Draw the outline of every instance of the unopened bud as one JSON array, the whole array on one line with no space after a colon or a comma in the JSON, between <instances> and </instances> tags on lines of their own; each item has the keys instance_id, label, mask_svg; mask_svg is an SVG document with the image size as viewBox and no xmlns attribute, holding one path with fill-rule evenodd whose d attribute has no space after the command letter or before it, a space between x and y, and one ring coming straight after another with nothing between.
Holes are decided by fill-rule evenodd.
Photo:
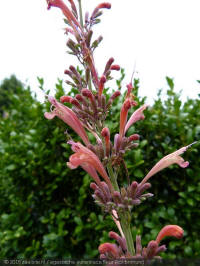
<instances>
[{"instance_id":1,"label":"unopened bud","mask_svg":"<svg viewBox=\"0 0 200 266\"><path fill-rule=\"evenodd\" d=\"M106 64L104 71L104 75L106 75L107 71L109 71L111 67L112 63L113 65L114 59L115 58L111 57Z\"/></svg>"},{"instance_id":2,"label":"unopened bud","mask_svg":"<svg viewBox=\"0 0 200 266\"><path fill-rule=\"evenodd\" d=\"M146 183L141 186L139 183L138 189L138 193L137 191L136 196L138 196L142 195L143 192L151 187L151 184L150 183Z\"/></svg>"},{"instance_id":3,"label":"unopened bud","mask_svg":"<svg viewBox=\"0 0 200 266\"><path fill-rule=\"evenodd\" d=\"M158 245L156 241L153 240L149 242L147 248L147 256L149 259L154 257L156 255L156 251L158 247Z\"/></svg>"},{"instance_id":4,"label":"unopened bud","mask_svg":"<svg viewBox=\"0 0 200 266\"><path fill-rule=\"evenodd\" d=\"M110 9L111 8L111 4L109 3L102 3L98 5L97 8L101 9L102 8Z\"/></svg>"},{"instance_id":5,"label":"unopened bud","mask_svg":"<svg viewBox=\"0 0 200 266\"><path fill-rule=\"evenodd\" d=\"M111 258L119 258L120 254L119 256L119 250L116 244L106 243L104 243L100 245L98 249L100 254L105 254L107 253L113 257Z\"/></svg>"},{"instance_id":6,"label":"unopened bud","mask_svg":"<svg viewBox=\"0 0 200 266\"><path fill-rule=\"evenodd\" d=\"M113 194L114 201L119 204L120 202L121 204L121 195L119 191L114 191Z\"/></svg>"},{"instance_id":7,"label":"unopened bud","mask_svg":"<svg viewBox=\"0 0 200 266\"><path fill-rule=\"evenodd\" d=\"M112 70L120 71L118 70L120 70L120 66L118 65L113 65L109 68Z\"/></svg>"},{"instance_id":8,"label":"unopened bud","mask_svg":"<svg viewBox=\"0 0 200 266\"><path fill-rule=\"evenodd\" d=\"M71 100L74 99L70 96L61 96L60 98L60 102L65 103L66 102L71 103Z\"/></svg>"},{"instance_id":9,"label":"unopened bud","mask_svg":"<svg viewBox=\"0 0 200 266\"><path fill-rule=\"evenodd\" d=\"M138 134L134 134L132 135L128 138L129 142L136 141L134 140L139 140L140 136Z\"/></svg>"},{"instance_id":10,"label":"unopened bud","mask_svg":"<svg viewBox=\"0 0 200 266\"><path fill-rule=\"evenodd\" d=\"M138 235L136 237L136 254L137 256L141 255L142 249L141 241L141 237L142 236Z\"/></svg>"},{"instance_id":11,"label":"unopened bud","mask_svg":"<svg viewBox=\"0 0 200 266\"><path fill-rule=\"evenodd\" d=\"M121 95L121 92L119 91L115 91L111 97L110 98L107 104L106 108L108 109L112 103L117 97Z\"/></svg>"},{"instance_id":12,"label":"unopened bud","mask_svg":"<svg viewBox=\"0 0 200 266\"><path fill-rule=\"evenodd\" d=\"M91 183L90 184L90 188L94 190L94 192L97 188L98 190L98 186L93 182Z\"/></svg>"}]
</instances>

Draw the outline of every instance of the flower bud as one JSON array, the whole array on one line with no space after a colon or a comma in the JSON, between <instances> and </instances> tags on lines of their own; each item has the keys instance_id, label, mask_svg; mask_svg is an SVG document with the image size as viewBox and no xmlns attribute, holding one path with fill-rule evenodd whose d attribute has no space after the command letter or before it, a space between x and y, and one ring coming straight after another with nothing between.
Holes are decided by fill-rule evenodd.
<instances>
[{"instance_id":1,"label":"flower bud","mask_svg":"<svg viewBox=\"0 0 200 266\"><path fill-rule=\"evenodd\" d=\"M61 96L60 98L60 102L65 103L66 102L71 103L71 100L74 99L70 96Z\"/></svg>"},{"instance_id":2,"label":"flower bud","mask_svg":"<svg viewBox=\"0 0 200 266\"><path fill-rule=\"evenodd\" d=\"M136 141L134 140L139 140L140 136L138 134L134 134L132 135L128 138L129 142Z\"/></svg>"},{"instance_id":3,"label":"flower bud","mask_svg":"<svg viewBox=\"0 0 200 266\"><path fill-rule=\"evenodd\" d=\"M114 201L119 204L119 203L123 202L121 200L121 195L119 191L114 191L113 194Z\"/></svg>"},{"instance_id":4,"label":"flower bud","mask_svg":"<svg viewBox=\"0 0 200 266\"><path fill-rule=\"evenodd\" d=\"M158 247L158 243L155 241L153 240L149 242L147 248L147 256L149 259L154 257L156 255L156 251Z\"/></svg>"},{"instance_id":5,"label":"flower bud","mask_svg":"<svg viewBox=\"0 0 200 266\"><path fill-rule=\"evenodd\" d=\"M94 190L94 192L97 188L98 190L98 186L93 182L91 183L90 184L90 188Z\"/></svg>"},{"instance_id":6,"label":"flower bud","mask_svg":"<svg viewBox=\"0 0 200 266\"><path fill-rule=\"evenodd\" d=\"M102 3L98 5L97 8L100 9L104 8L109 9L111 8L111 4L109 3Z\"/></svg>"},{"instance_id":7,"label":"flower bud","mask_svg":"<svg viewBox=\"0 0 200 266\"><path fill-rule=\"evenodd\" d=\"M140 234L139 236L138 234L136 237L136 254L137 256L141 255L142 251L141 238Z\"/></svg>"},{"instance_id":8,"label":"flower bud","mask_svg":"<svg viewBox=\"0 0 200 266\"><path fill-rule=\"evenodd\" d=\"M121 248L122 248L123 252L126 253L127 251L127 247L125 238L120 237L118 234L112 231L109 232L109 237L116 240Z\"/></svg>"},{"instance_id":9,"label":"flower bud","mask_svg":"<svg viewBox=\"0 0 200 266\"><path fill-rule=\"evenodd\" d=\"M104 243L100 245L98 249L100 254L105 254L107 253L112 256L112 257L117 259L118 257L119 259L119 250L117 246L117 245L109 243Z\"/></svg>"},{"instance_id":10,"label":"flower bud","mask_svg":"<svg viewBox=\"0 0 200 266\"><path fill-rule=\"evenodd\" d=\"M131 184L130 189L131 193L131 197L134 198L138 187L138 183L135 181L134 180Z\"/></svg>"},{"instance_id":11,"label":"flower bud","mask_svg":"<svg viewBox=\"0 0 200 266\"><path fill-rule=\"evenodd\" d=\"M120 71L118 70L120 70L120 66L118 65L113 65L109 68L112 70Z\"/></svg>"},{"instance_id":12,"label":"flower bud","mask_svg":"<svg viewBox=\"0 0 200 266\"><path fill-rule=\"evenodd\" d=\"M100 78L99 85L99 95L102 95L103 89L104 89L104 85L106 81L106 77L104 75Z\"/></svg>"},{"instance_id":13,"label":"flower bud","mask_svg":"<svg viewBox=\"0 0 200 266\"><path fill-rule=\"evenodd\" d=\"M111 57L106 64L104 71L104 75L106 75L107 71L109 71L112 64L113 64L114 60L114 59L115 58Z\"/></svg>"}]
</instances>

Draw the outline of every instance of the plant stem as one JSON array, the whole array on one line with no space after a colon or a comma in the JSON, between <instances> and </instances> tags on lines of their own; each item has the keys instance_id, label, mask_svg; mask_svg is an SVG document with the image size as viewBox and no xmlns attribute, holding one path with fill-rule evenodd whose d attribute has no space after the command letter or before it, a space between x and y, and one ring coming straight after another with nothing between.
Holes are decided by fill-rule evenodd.
<instances>
[{"instance_id":1,"label":"plant stem","mask_svg":"<svg viewBox=\"0 0 200 266\"><path fill-rule=\"evenodd\" d=\"M133 240L130 226L130 222L131 218L129 213L128 212L124 212L122 213L118 213L120 220L120 222L127 244L128 251L133 255L135 254L135 250ZM107 165L107 167L110 179L113 186L116 191L120 191L117 181L117 176L114 172L110 161Z\"/></svg>"},{"instance_id":2,"label":"plant stem","mask_svg":"<svg viewBox=\"0 0 200 266\"><path fill-rule=\"evenodd\" d=\"M119 215L120 219L120 223L126 240L127 244L128 251L132 254L130 255L135 255L135 251L132 235L130 225L129 219L128 219L127 215L124 214L126 213L121 213L123 214Z\"/></svg>"},{"instance_id":3,"label":"plant stem","mask_svg":"<svg viewBox=\"0 0 200 266\"><path fill-rule=\"evenodd\" d=\"M81 0L78 0L79 5L79 9L80 23L83 28L83 20L82 9Z\"/></svg>"},{"instance_id":4,"label":"plant stem","mask_svg":"<svg viewBox=\"0 0 200 266\"><path fill-rule=\"evenodd\" d=\"M117 179L113 171L112 167L111 162L108 162L107 167L110 179L113 186L116 191L119 191L119 187L117 181Z\"/></svg>"}]
</instances>

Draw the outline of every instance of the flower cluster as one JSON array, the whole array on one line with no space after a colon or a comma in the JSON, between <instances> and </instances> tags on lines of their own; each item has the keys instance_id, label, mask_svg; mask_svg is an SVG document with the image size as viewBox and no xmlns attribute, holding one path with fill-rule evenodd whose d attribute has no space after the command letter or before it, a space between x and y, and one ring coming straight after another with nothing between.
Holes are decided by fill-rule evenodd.
<instances>
[{"instance_id":1,"label":"flower cluster","mask_svg":"<svg viewBox=\"0 0 200 266\"><path fill-rule=\"evenodd\" d=\"M136 238L136 252L134 256L130 254L127 248L127 245L126 240L124 237L120 237L117 233L113 232L109 232L109 237L115 240L116 240L117 244L107 243L101 244L99 247L100 258L105 259L112 259L112 260L117 258L120 259L136 259L149 260L155 258L160 258L158 255L166 250L166 246L164 245L159 246L160 243L164 237L171 236L175 237L179 239L183 237L183 229L180 227L176 225L168 225L164 227L163 227L159 233L156 239L157 240L152 240L148 243L147 247L142 247L141 240L141 236L137 235Z\"/></svg>"},{"instance_id":2,"label":"flower cluster","mask_svg":"<svg viewBox=\"0 0 200 266\"><path fill-rule=\"evenodd\" d=\"M78 1L80 13L73 0L68 0L69 4L65 4L63 0L47 0L48 8L55 7L60 8L65 17L67 25L65 32L69 37L66 46L70 49L69 53L76 56L82 66L82 70L71 65L64 72L68 77L66 83L77 90L77 94L73 97L69 95L62 96L59 101L48 95L48 99L51 104L51 111L44 114L47 119L52 119L56 116L73 129L80 138L83 143L72 140L68 141L72 148L73 153L70 157L67 166L72 169L74 169L80 166L90 175L93 180L89 187L94 191L93 197L96 203L101 206L103 211L111 215L121 234L121 236L114 232L110 232L108 236L117 241L117 244L105 243L99 246L100 257L108 259L127 258L139 258L150 259L157 256L166 249L165 245L159 246L161 240L166 236L174 236L178 238L183 237L183 231L178 225L173 225L165 226L160 232L155 240L150 241L147 247L142 248L140 235L136 237L136 246L134 243L131 232L131 214L133 207L140 204L146 199L154 195L146 192L151 186L148 180L158 172L175 163L184 168L188 166L189 162L185 161L180 155L184 153L192 144L182 148L162 158L147 174L139 184L137 181L130 182L128 174L128 183L126 187L120 187L118 180L118 169L123 168L128 172L124 159L124 154L131 149L135 148L139 145L138 141L140 137L138 134L128 135L129 128L137 122L145 118L144 113L147 107L146 103L138 108L134 93L134 89L132 81L128 84L126 94L122 103L120 113L119 130L115 134L112 141L110 130L106 125L106 119L114 100L122 94L117 90L110 96L106 95L105 88L106 82L112 79L111 72L120 70L120 66L114 63L114 58L109 58L105 64L104 72L99 75L96 68L93 53L102 40L102 35L93 41L93 26L100 22L100 17L102 14L102 9L111 9L111 3L102 3L97 6L90 15L86 12L84 21L82 15L81 0ZM95 140L93 144L88 133L92 134ZM66 104L71 103L71 108Z\"/></svg>"}]
</instances>

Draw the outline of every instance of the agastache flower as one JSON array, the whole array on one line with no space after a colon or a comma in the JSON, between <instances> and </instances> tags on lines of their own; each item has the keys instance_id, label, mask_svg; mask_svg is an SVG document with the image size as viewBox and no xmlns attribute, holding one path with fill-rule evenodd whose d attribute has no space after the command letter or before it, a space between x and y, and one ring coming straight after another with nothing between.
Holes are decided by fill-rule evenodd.
<instances>
[{"instance_id":1,"label":"agastache flower","mask_svg":"<svg viewBox=\"0 0 200 266\"><path fill-rule=\"evenodd\" d=\"M189 161L184 161L184 159L179 155L182 154L192 145L197 142L195 142L187 146L183 147L180 149L164 157L155 165L145 177L142 181L141 184L141 185L147 182L147 180L158 172L162 170L175 163L179 165L180 167L185 168L189 165Z\"/></svg>"},{"instance_id":2,"label":"agastache flower","mask_svg":"<svg viewBox=\"0 0 200 266\"><path fill-rule=\"evenodd\" d=\"M168 226L163 227L159 233L156 239L157 244L159 244L163 238L167 236L171 236L175 237L179 239L183 237L184 230L183 232L183 230L180 226L176 225L166 225Z\"/></svg>"},{"instance_id":3,"label":"agastache flower","mask_svg":"<svg viewBox=\"0 0 200 266\"><path fill-rule=\"evenodd\" d=\"M87 145L90 143L87 135L80 121L76 115L71 109L55 100L56 99L50 96L49 95L48 99L53 106L56 107L51 111L53 112L45 112L44 117L50 120L57 116L67 124L82 138L83 142Z\"/></svg>"},{"instance_id":4,"label":"agastache flower","mask_svg":"<svg viewBox=\"0 0 200 266\"><path fill-rule=\"evenodd\" d=\"M81 27L79 23L73 14L70 10L65 4L62 0L47 0L48 8L49 10L51 7L52 6L57 7L61 9L63 13L67 18L71 26L74 28L74 24L79 28L81 29Z\"/></svg>"},{"instance_id":5,"label":"agastache flower","mask_svg":"<svg viewBox=\"0 0 200 266\"><path fill-rule=\"evenodd\" d=\"M128 111L131 107L131 103L130 99L127 99L123 104L121 109L120 116L120 131L119 133L120 137L123 137L125 133L125 126L127 121Z\"/></svg>"},{"instance_id":6,"label":"agastache flower","mask_svg":"<svg viewBox=\"0 0 200 266\"><path fill-rule=\"evenodd\" d=\"M67 143L72 144L72 149L75 153L74 154L70 156L69 161L67 164L71 169L74 169L80 166L84 169L93 177L94 170L96 170L103 178L107 184L111 192L112 190L113 192L113 187L109 178L102 164L98 158L92 151L85 147L80 143L79 142L77 143L70 141ZM91 172L92 170L93 172L93 173Z\"/></svg>"},{"instance_id":7,"label":"agastache flower","mask_svg":"<svg viewBox=\"0 0 200 266\"><path fill-rule=\"evenodd\" d=\"M139 120L144 119L144 115L143 112L147 107L148 105L145 104L142 106L133 113L126 124L124 132L125 135L126 131L130 128L130 126Z\"/></svg>"},{"instance_id":8,"label":"agastache flower","mask_svg":"<svg viewBox=\"0 0 200 266\"><path fill-rule=\"evenodd\" d=\"M110 151L110 132L108 128L106 127L102 129L101 134L104 138L105 139L106 151L106 156L108 156Z\"/></svg>"}]
</instances>

